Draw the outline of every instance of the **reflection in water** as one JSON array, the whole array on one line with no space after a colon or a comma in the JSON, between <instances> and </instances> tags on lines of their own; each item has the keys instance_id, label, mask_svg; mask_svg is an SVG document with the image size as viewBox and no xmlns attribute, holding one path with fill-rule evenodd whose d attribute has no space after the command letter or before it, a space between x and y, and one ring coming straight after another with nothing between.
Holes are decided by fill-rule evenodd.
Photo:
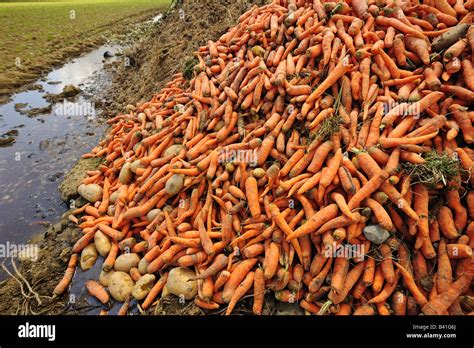
<instances>
[{"instance_id":1,"label":"reflection in water","mask_svg":"<svg viewBox=\"0 0 474 348\"><path fill-rule=\"evenodd\" d=\"M103 46L53 71L44 79L38 82L44 91L33 90L19 93L14 96L11 102L0 106L0 135L12 129L19 131L14 144L0 149L0 245L8 242L24 243L33 235L43 230L46 223L55 223L68 207L61 200L58 187L64 176L81 155L91 149L100 139L105 129L103 122L96 116L93 98L110 83L110 76L104 68L103 55L105 51L115 53L120 49L116 46ZM28 103L25 109L40 108L49 105L42 96L46 93L58 94L63 90L64 86L70 84L80 87L84 92L74 100L73 106L63 103L52 107L51 113L30 118L14 109L16 103Z\"/></svg>"}]
</instances>

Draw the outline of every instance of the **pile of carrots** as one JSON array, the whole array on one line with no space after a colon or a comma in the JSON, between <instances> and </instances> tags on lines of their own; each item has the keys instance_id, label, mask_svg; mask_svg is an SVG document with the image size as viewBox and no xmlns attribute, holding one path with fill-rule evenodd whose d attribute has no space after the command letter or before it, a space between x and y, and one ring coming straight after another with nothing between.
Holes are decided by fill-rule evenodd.
<instances>
[{"instance_id":1,"label":"pile of carrots","mask_svg":"<svg viewBox=\"0 0 474 348\"><path fill-rule=\"evenodd\" d=\"M195 270L199 288L194 303L207 310L223 309L229 315L242 298L251 297L255 315L263 312L266 296L274 296L278 301L298 303L307 313L345 315L451 315L472 314L474 222L474 110L474 32L473 19L474 1L452 0L275 0L270 4L252 8L240 17L237 25L198 50L194 76L189 82L179 73L150 100L127 114L121 114L110 120L111 129L105 139L85 157L104 157L106 162L83 181L101 185L103 192L102 200L75 210L72 218L85 233L74 246L69 268L55 293L64 293L73 276L78 255L100 230L112 241L112 248L104 262L104 269L111 269L125 242L146 264L145 273L154 274L158 280L140 305L145 310L157 304L169 271L178 266ZM439 168L441 179L433 182L415 175L420 168L429 168L434 158L443 159L453 167L447 175ZM372 225L389 234L379 242L367 240L366 229Z\"/></svg>"}]
</instances>

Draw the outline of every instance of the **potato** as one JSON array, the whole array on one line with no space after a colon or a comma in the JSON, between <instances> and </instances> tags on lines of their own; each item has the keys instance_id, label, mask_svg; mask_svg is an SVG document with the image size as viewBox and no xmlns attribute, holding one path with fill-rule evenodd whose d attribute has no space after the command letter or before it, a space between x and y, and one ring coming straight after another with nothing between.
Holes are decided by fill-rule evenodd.
<instances>
[{"instance_id":1,"label":"potato","mask_svg":"<svg viewBox=\"0 0 474 348\"><path fill-rule=\"evenodd\" d=\"M130 165L129 161L122 166L119 176L119 181L123 184L128 184L132 180L133 174L131 170L130 169Z\"/></svg>"},{"instance_id":2,"label":"potato","mask_svg":"<svg viewBox=\"0 0 474 348\"><path fill-rule=\"evenodd\" d=\"M184 147L182 144L174 144L167 148L164 152L163 157L166 157L170 155L177 156Z\"/></svg>"},{"instance_id":3,"label":"potato","mask_svg":"<svg viewBox=\"0 0 474 348\"><path fill-rule=\"evenodd\" d=\"M156 278L154 275L150 274L145 274L147 275L142 276L135 284L132 290L132 295L136 300L140 300L144 299L152 288L155 282Z\"/></svg>"},{"instance_id":4,"label":"potato","mask_svg":"<svg viewBox=\"0 0 474 348\"><path fill-rule=\"evenodd\" d=\"M112 193L109 198L110 203L115 204L117 199L119 195L119 193L120 192L116 191Z\"/></svg>"},{"instance_id":5,"label":"potato","mask_svg":"<svg viewBox=\"0 0 474 348\"><path fill-rule=\"evenodd\" d=\"M166 286L166 284L163 288L162 292L161 293L161 298L165 298L166 296L170 294Z\"/></svg>"},{"instance_id":6,"label":"potato","mask_svg":"<svg viewBox=\"0 0 474 348\"><path fill-rule=\"evenodd\" d=\"M147 220L151 222L151 221L155 219L155 217L161 213L163 211L160 209L153 209L149 211L147 215Z\"/></svg>"},{"instance_id":7,"label":"potato","mask_svg":"<svg viewBox=\"0 0 474 348\"><path fill-rule=\"evenodd\" d=\"M102 257L106 257L108 254L111 248L111 243L107 236L101 231L100 230L95 232L94 239L94 243L98 252Z\"/></svg>"},{"instance_id":8,"label":"potato","mask_svg":"<svg viewBox=\"0 0 474 348\"><path fill-rule=\"evenodd\" d=\"M117 257L117 258L114 265L114 269L117 271L127 272L128 273L132 267L136 267L138 264L140 260L139 256L135 253L126 253Z\"/></svg>"},{"instance_id":9,"label":"potato","mask_svg":"<svg viewBox=\"0 0 474 348\"><path fill-rule=\"evenodd\" d=\"M149 264L147 260L144 258L142 258L139 263L138 265L138 269L141 274L143 274L147 273L147 268Z\"/></svg>"},{"instance_id":10,"label":"potato","mask_svg":"<svg viewBox=\"0 0 474 348\"><path fill-rule=\"evenodd\" d=\"M188 281L191 277L195 276L195 272L189 268L181 267L176 267L169 272L168 279L166 285L168 292L177 296L183 296L187 300L191 300L196 296L197 292L197 281Z\"/></svg>"},{"instance_id":11,"label":"potato","mask_svg":"<svg viewBox=\"0 0 474 348\"><path fill-rule=\"evenodd\" d=\"M166 183L165 188L166 192L170 195L173 196L180 192L182 189L184 185L184 180L185 176L181 174L175 174L169 178Z\"/></svg>"},{"instance_id":12,"label":"potato","mask_svg":"<svg viewBox=\"0 0 474 348\"><path fill-rule=\"evenodd\" d=\"M115 205L109 205L109 207L107 209L107 215L110 216L114 216L115 214Z\"/></svg>"},{"instance_id":13,"label":"potato","mask_svg":"<svg viewBox=\"0 0 474 348\"><path fill-rule=\"evenodd\" d=\"M92 203L94 203L102 199L103 192L101 187L97 184L80 184L77 190L78 194L82 196L83 198Z\"/></svg>"},{"instance_id":14,"label":"potato","mask_svg":"<svg viewBox=\"0 0 474 348\"><path fill-rule=\"evenodd\" d=\"M102 269L99 276L99 280L102 285L106 287L108 287L110 282L110 278L115 272L116 271L112 270L108 272L107 272L103 270Z\"/></svg>"},{"instance_id":15,"label":"potato","mask_svg":"<svg viewBox=\"0 0 474 348\"><path fill-rule=\"evenodd\" d=\"M130 166L130 169L132 173L136 173L136 170L139 168L144 168L146 167L142 164L140 159L133 161Z\"/></svg>"},{"instance_id":16,"label":"potato","mask_svg":"<svg viewBox=\"0 0 474 348\"><path fill-rule=\"evenodd\" d=\"M252 175L256 178L262 178L266 173L264 169L262 168L257 168L252 171Z\"/></svg>"},{"instance_id":17,"label":"potato","mask_svg":"<svg viewBox=\"0 0 474 348\"><path fill-rule=\"evenodd\" d=\"M97 251L94 244L93 243L88 245L82 250L80 261L80 265L82 270L84 271L88 270L93 267L97 259L98 255Z\"/></svg>"},{"instance_id":18,"label":"potato","mask_svg":"<svg viewBox=\"0 0 474 348\"><path fill-rule=\"evenodd\" d=\"M132 279L128 274L124 272L119 271L115 272L110 276L108 289L111 296L116 300L120 302L124 302L124 301L131 296L134 283Z\"/></svg>"}]
</instances>

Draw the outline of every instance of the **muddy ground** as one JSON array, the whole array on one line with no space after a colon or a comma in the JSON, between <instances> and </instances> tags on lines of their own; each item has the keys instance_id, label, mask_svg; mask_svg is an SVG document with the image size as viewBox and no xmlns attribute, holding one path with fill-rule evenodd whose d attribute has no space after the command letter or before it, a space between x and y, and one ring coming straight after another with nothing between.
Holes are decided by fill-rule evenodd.
<instances>
[{"instance_id":1,"label":"muddy ground","mask_svg":"<svg viewBox=\"0 0 474 348\"><path fill-rule=\"evenodd\" d=\"M238 17L254 4L261 5L265 0L185 0L177 2L175 7L166 14L158 28L147 37L140 41L139 45L127 53L132 64L127 67L122 64L117 65L112 89L106 93L108 97L105 103L105 115L114 115L124 110L127 105L150 99L173 74L183 70L186 64L190 62L196 49L211 39L215 40L237 21ZM83 298L72 305L67 302L67 295L54 299L50 297L52 290L64 273L70 254L71 247L81 234L80 230L67 219L67 211L58 222L47 229L44 233L33 238L30 242L39 245L38 261L15 260L20 276L16 275L17 280L12 278L0 283L0 314L83 314L91 307ZM87 171L95 169L100 162L98 159L78 161L59 188L63 200L69 201L76 196L76 187ZM150 314L177 314L196 315L203 314L202 310L189 303L185 305L178 303L176 298L167 298L162 300L158 306L149 310ZM298 306L281 303L275 306L273 296L267 300L266 314L303 314ZM244 299L235 312L242 314L250 313ZM5 265L10 271L14 272L10 259ZM82 204L78 199L76 206Z\"/></svg>"},{"instance_id":2,"label":"muddy ground","mask_svg":"<svg viewBox=\"0 0 474 348\"><path fill-rule=\"evenodd\" d=\"M21 70L12 70L0 76L0 103L5 103L9 101L12 94L36 88L35 82L41 77L45 75L53 69L63 65L65 61L70 60L105 43L105 37L113 36L116 37L123 36L127 33L126 29L130 23L141 22L145 22L158 14L162 10L158 9L152 13L148 10L123 19L106 26L99 27L89 32L84 32L82 41L78 39L75 43L61 48L45 57L39 57L34 64L25 65Z\"/></svg>"}]
</instances>

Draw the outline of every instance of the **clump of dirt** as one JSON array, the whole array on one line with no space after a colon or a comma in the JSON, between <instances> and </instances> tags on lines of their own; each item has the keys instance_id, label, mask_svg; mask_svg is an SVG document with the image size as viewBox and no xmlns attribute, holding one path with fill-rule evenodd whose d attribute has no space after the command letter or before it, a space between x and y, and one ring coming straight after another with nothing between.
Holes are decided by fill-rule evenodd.
<instances>
[{"instance_id":1,"label":"clump of dirt","mask_svg":"<svg viewBox=\"0 0 474 348\"><path fill-rule=\"evenodd\" d=\"M160 299L158 303L155 307L153 313L155 315L201 315L205 313L192 302L187 301L183 304L177 296L169 295Z\"/></svg>"},{"instance_id":2,"label":"clump of dirt","mask_svg":"<svg viewBox=\"0 0 474 348\"><path fill-rule=\"evenodd\" d=\"M81 184L82 180L86 177L86 172L96 170L103 160L102 158L88 158L86 159L80 159L73 167L69 173L67 173L63 181L59 186L59 190L61 193L61 197L64 201L68 202L77 196L77 187Z\"/></svg>"},{"instance_id":3,"label":"clump of dirt","mask_svg":"<svg viewBox=\"0 0 474 348\"><path fill-rule=\"evenodd\" d=\"M18 130L10 130L0 136L0 147L4 147L12 145L16 140L16 138L14 137L18 136L19 133Z\"/></svg>"},{"instance_id":4,"label":"clump of dirt","mask_svg":"<svg viewBox=\"0 0 474 348\"><path fill-rule=\"evenodd\" d=\"M264 5L267 0L179 0L174 2L169 11L165 13L156 29L147 39L142 41L135 50L127 55L134 63L127 66L119 65L114 81L113 98L106 103L106 110L111 116L129 104L149 100L169 79L173 74L184 71L187 63L193 60L194 52L210 39L216 40L238 21L238 17L254 5Z\"/></svg>"},{"instance_id":5,"label":"clump of dirt","mask_svg":"<svg viewBox=\"0 0 474 348\"><path fill-rule=\"evenodd\" d=\"M5 260L3 264L17 279L10 278L0 283L0 313L9 315L44 314L65 314L66 302L64 297L52 299L52 290L62 277L70 256L71 242L77 240L82 233L80 229L76 227L67 220L67 212L60 221L48 228L46 232L31 239L28 244L37 246L38 254L36 259L25 259L20 261L16 258ZM15 272L15 266L17 267L19 274ZM30 286L32 291L30 291L25 279Z\"/></svg>"},{"instance_id":6,"label":"clump of dirt","mask_svg":"<svg viewBox=\"0 0 474 348\"><path fill-rule=\"evenodd\" d=\"M45 94L44 98L50 103L57 103L61 102L65 99L70 98L72 98L81 93L82 91L79 87L72 85L66 85L61 93L55 94L49 93Z\"/></svg>"}]
</instances>

